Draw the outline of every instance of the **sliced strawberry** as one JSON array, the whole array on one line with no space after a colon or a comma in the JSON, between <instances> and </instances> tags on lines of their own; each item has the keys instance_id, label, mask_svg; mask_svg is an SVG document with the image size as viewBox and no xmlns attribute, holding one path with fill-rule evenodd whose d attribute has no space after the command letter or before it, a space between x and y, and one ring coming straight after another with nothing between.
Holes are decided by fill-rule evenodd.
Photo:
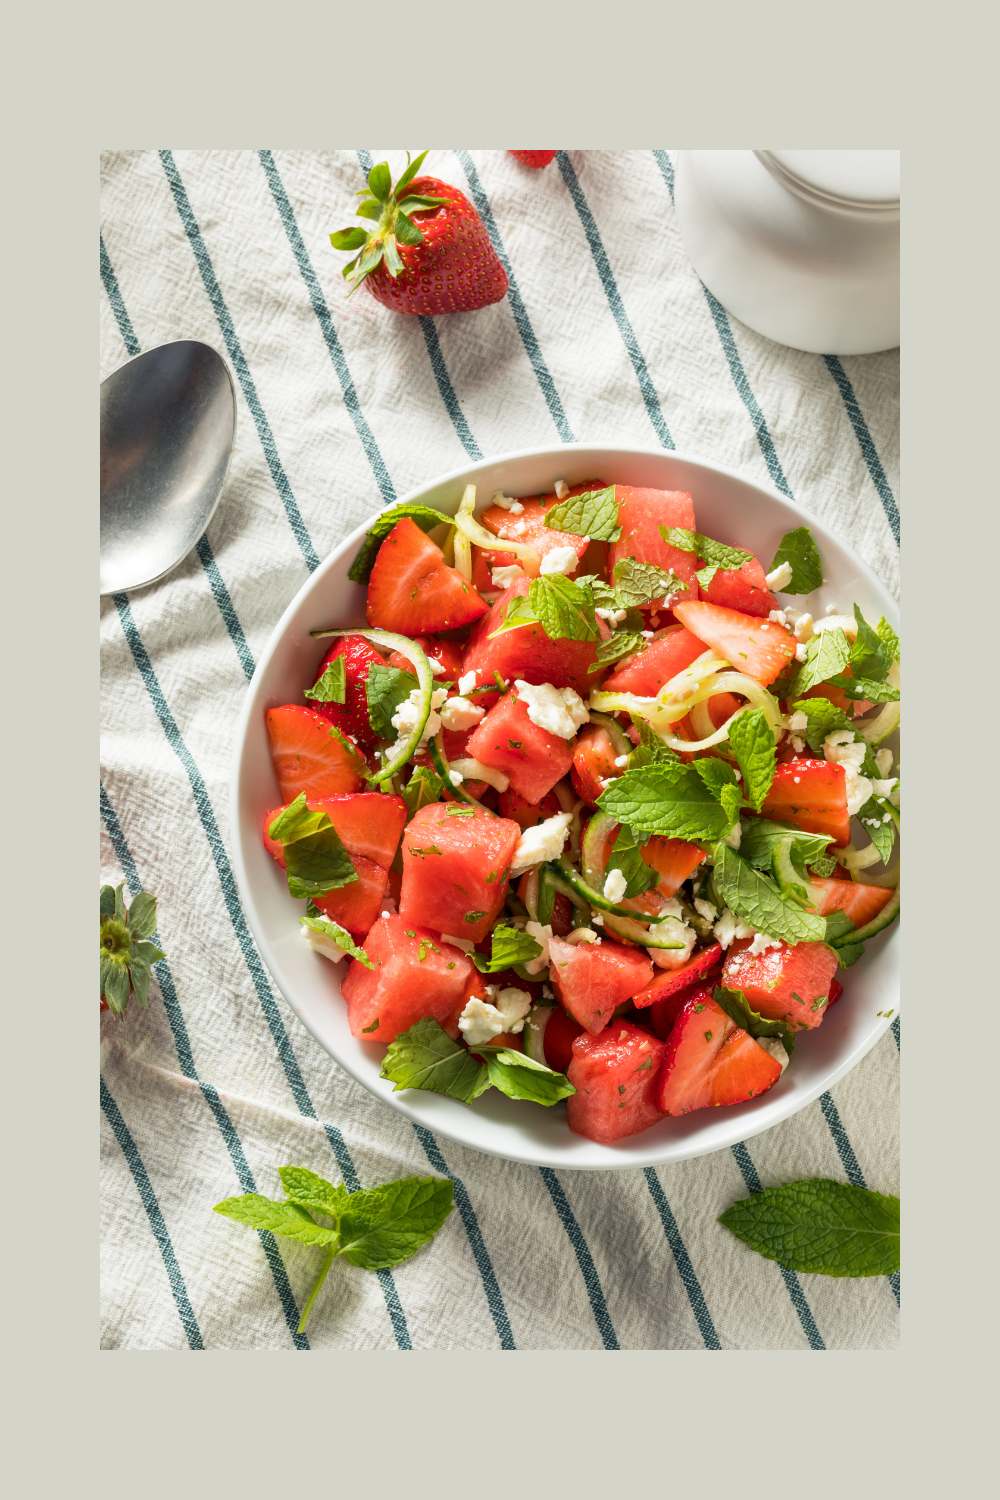
<instances>
[{"instance_id":1,"label":"sliced strawberry","mask_svg":"<svg viewBox=\"0 0 1000 1500\"><path fill-rule=\"evenodd\" d=\"M579 797L591 806L595 806L604 789L604 780L621 775L621 768L616 766L617 751L609 733L603 726L592 724L584 728L573 743L571 775L572 784Z\"/></svg>"},{"instance_id":2,"label":"sliced strawberry","mask_svg":"<svg viewBox=\"0 0 1000 1500\"><path fill-rule=\"evenodd\" d=\"M729 950L723 967L722 984L728 987L742 990L751 1008L768 1018L784 1021L798 1029L814 1029L820 1025L824 1016L831 984L837 969L837 958L832 948L821 942L805 942L792 946L783 943L755 954L750 952L747 944L735 945Z\"/></svg>"},{"instance_id":3,"label":"sliced strawberry","mask_svg":"<svg viewBox=\"0 0 1000 1500\"><path fill-rule=\"evenodd\" d=\"M656 1098L658 1073L664 1051L664 1045L649 1032L627 1022L616 1022L599 1036L583 1035L574 1042L567 1074L577 1091L567 1101L567 1122L573 1131L590 1139L609 1144L643 1130L656 1123L661 1115Z\"/></svg>"},{"instance_id":4,"label":"sliced strawberry","mask_svg":"<svg viewBox=\"0 0 1000 1500\"><path fill-rule=\"evenodd\" d=\"M835 978L831 982L830 991L827 1003L826 1010L828 1011L834 1006L844 993L843 987L839 980Z\"/></svg>"},{"instance_id":5,"label":"sliced strawberry","mask_svg":"<svg viewBox=\"0 0 1000 1500\"><path fill-rule=\"evenodd\" d=\"M837 845L846 846L850 841L850 818L847 811L846 774L842 765L818 759L800 758L778 765L771 785L762 807L763 816L812 832L831 836Z\"/></svg>"},{"instance_id":6,"label":"sliced strawberry","mask_svg":"<svg viewBox=\"0 0 1000 1500\"><path fill-rule=\"evenodd\" d=\"M310 810L326 813L351 856L362 856L388 870L394 860L407 816L406 804L401 797L380 793L361 792L320 799L307 799ZM280 806L270 810L264 817L264 844L280 865L285 864L283 847L270 838L269 831L272 822L285 809Z\"/></svg>"},{"instance_id":7,"label":"sliced strawberry","mask_svg":"<svg viewBox=\"0 0 1000 1500\"><path fill-rule=\"evenodd\" d=\"M671 898L684 882L705 859L705 852L695 845L682 840L653 835L642 848L642 859L657 871L659 878L656 889L663 898Z\"/></svg>"},{"instance_id":8,"label":"sliced strawberry","mask_svg":"<svg viewBox=\"0 0 1000 1500\"><path fill-rule=\"evenodd\" d=\"M481 523L501 540L510 540L532 548L532 556L519 556L499 550L485 554L490 568L516 564L529 576L537 576L542 558L552 550L569 547L582 559L589 543L587 537L550 528L544 523L547 512L560 503L555 494L519 500L520 511L513 511L498 505L489 506L480 516ZM597 487L593 484L582 484L569 489L568 496L576 495Z\"/></svg>"},{"instance_id":9,"label":"sliced strawberry","mask_svg":"<svg viewBox=\"0 0 1000 1500\"><path fill-rule=\"evenodd\" d=\"M663 1113L678 1117L697 1109L739 1104L760 1095L776 1083L782 1072L779 1062L728 1017L706 988L691 995L676 1021L665 1044L665 1055L658 1081L657 1102Z\"/></svg>"},{"instance_id":10,"label":"sliced strawberry","mask_svg":"<svg viewBox=\"0 0 1000 1500\"><path fill-rule=\"evenodd\" d=\"M748 562L736 569L718 569L707 588L701 588L701 598L713 604L732 609L754 616L764 617L777 608L777 600L768 588L763 567L757 557L751 557Z\"/></svg>"},{"instance_id":11,"label":"sliced strawberry","mask_svg":"<svg viewBox=\"0 0 1000 1500\"><path fill-rule=\"evenodd\" d=\"M303 791L309 799L328 797L357 790L361 785L366 766L361 754L324 715L302 705L286 705L268 709L265 716L273 763L283 801L290 802Z\"/></svg>"},{"instance_id":12,"label":"sliced strawberry","mask_svg":"<svg viewBox=\"0 0 1000 1500\"><path fill-rule=\"evenodd\" d=\"M795 639L791 632L776 622L757 618L739 611L696 600L689 602L678 601L674 607L674 614L697 638L740 671L748 674L766 686L776 679L795 655Z\"/></svg>"},{"instance_id":13,"label":"sliced strawberry","mask_svg":"<svg viewBox=\"0 0 1000 1500\"><path fill-rule=\"evenodd\" d=\"M369 751L373 749L377 741L370 724L367 705L366 680L372 664L384 665L383 655L364 637L353 635L336 639L322 659L317 674L317 680L322 676L327 665L337 657L343 657L345 665L345 700L343 704L310 701L310 706ZM407 669L412 670L407 662Z\"/></svg>"},{"instance_id":14,"label":"sliced strawberry","mask_svg":"<svg viewBox=\"0 0 1000 1500\"><path fill-rule=\"evenodd\" d=\"M642 696L654 697L660 688L705 652L705 644L682 626L672 625L656 634L642 649L618 663L602 685L604 691L633 693Z\"/></svg>"},{"instance_id":15,"label":"sliced strawberry","mask_svg":"<svg viewBox=\"0 0 1000 1500\"><path fill-rule=\"evenodd\" d=\"M861 928L874 919L895 894L893 889L856 881L829 878L823 879L810 879L813 907L817 913L824 916L836 910L844 911L856 928Z\"/></svg>"},{"instance_id":16,"label":"sliced strawberry","mask_svg":"<svg viewBox=\"0 0 1000 1500\"><path fill-rule=\"evenodd\" d=\"M414 638L414 642L423 650L429 659L439 664L441 672L435 675L454 682L463 672L464 647L454 640L419 636ZM413 673L413 663L400 653L392 652L388 659L388 665Z\"/></svg>"},{"instance_id":17,"label":"sliced strawberry","mask_svg":"<svg viewBox=\"0 0 1000 1500\"><path fill-rule=\"evenodd\" d=\"M658 974L646 988L633 997L633 1005L640 1010L655 1005L683 992L699 981L704 981L722 964L723 952L718 942L713 944L692 956L685 964L677 969Z\"/></svg>"},{"instance_id":18,"label":"sliced strawberry","mask_svg":"<svg viewBox=\"0 0 1000 1500\"><path fill-rule=\"evenodd\" d=\"M573 1052L573 1042L579 1037L585 1034L583 1028L560 1007L555 1005L546 1024L543 1036L543 1045L545 1060L548 1066L559 1072L566 1073L572 1060Z\"/></svg>"},{"instance_id":19,"label":"sliced strawberry","mask_svg":"<svg viewBox=\"0 0 1000 1500\"><path fill-rule=\"evenodd\" d=\"M369 624L411 636L459 628L481 618L487 612L487 604L457 570L446 564L440 550L408 517L403 517L382 542L373 567L368 587L366 611Z\"/></svg>"},{"instance_id":20,"label":"sliced strawberry","mask_svg":"<svg viewBox=\"0 0 1000 1500\"><path fill-rule=\"evenodd\" d=\"M511 787L498 796L498 811L501 816L516 821L523 830L530 827L559 812L559 803L553 794L547 793L538 803L528 801Z\"/></svg>"}]
</instances>

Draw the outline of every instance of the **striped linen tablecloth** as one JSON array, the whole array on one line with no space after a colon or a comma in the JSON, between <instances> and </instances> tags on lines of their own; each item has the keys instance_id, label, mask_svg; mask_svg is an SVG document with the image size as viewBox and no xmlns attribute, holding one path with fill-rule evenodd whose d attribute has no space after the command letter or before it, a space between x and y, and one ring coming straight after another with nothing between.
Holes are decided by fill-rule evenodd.
<instances>
[{"instance_id":1,"label":"striped linen tablecloth","mask_svg":"<svg viewBox=\"0 0 1000 1500\"><path fill-rule=\"evenodd\" d=\"M501 151L434 151L427 166L471 197L511 278L507 299L473 315L435 320L395 317L363 292L347 302L327 231L349 221L361 170L384 151L169 151L113 152L101 159L101 377L141 350L181 336L207 340L227 356L239 390L238 441L224 501L199 548L164 583L103 602L102 878L158 894L162 961L148 1010L102 1024L102 1346L106 1348L792 1349L892 1348L898 1335L898 1280L842 1281L794 1274L749 1253L715 1222L727 1203L759 1185L815 1174L897 1191L899 1024L832 1093L748 1145L667 1169L610 1174L559 1173L504 1163L435 1138L374 1099L332 1063L279 997L249 933L227 846L227 783L233 726L257 658L282 610L318 561L378 506L469 457L574 438L662 445L719 460L777 488L842 533L894 592L898 584L898 364L896 354L842 360L791 352L732 321L690 269L675 227L670 152L569 152L534 174ZM277 1195L276 1167L289 1161L361 1185L428 1170L454 1179L456 1210L430 1249L390 1274L335 1267L305 1338L294 1333L315 1253L282 1241L267 1243L210 1212L217 1199L247 1189Z\"/></svg>"}]
</instances>

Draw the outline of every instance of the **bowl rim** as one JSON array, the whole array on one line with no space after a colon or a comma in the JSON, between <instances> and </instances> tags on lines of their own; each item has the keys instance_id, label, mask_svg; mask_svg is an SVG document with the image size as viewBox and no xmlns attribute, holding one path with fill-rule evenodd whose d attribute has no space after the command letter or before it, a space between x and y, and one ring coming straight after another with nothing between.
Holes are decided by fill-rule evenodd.
<instances>
[{"instance_id":1,"label":"bowl rim","mask_svg":"<svg viewBox=\"0 0 1000 1500\"><path fill-rule=\"evenodd\" d=\"M247 741L252 719L259 710L257 689L306 591L316 588L347 552L358 547L381 513L407 503L433 504L427 493L449 486L475 482L476 473L517 462L535 460L558 464L559 458L592 454L603 470L619 458L675 460L727 478L764 494L795 525L805 525L841 550L849 546L825 522L780 493L773 485L745 475L731 466L686 450L588 440L518 449L487 455L426 479L372 513L333 548L298 588L277 620L260 655L237 721L230 762L228 819L229 843L238 891L255 944L277 990L324 1052L381 1104L388 1105L412 1123L433 1131L458 1145L507 1161L565 1171L628 1171L683 1162L721 1151L758 1136L795 1116L829 1090L866 1057L901 1013L900 984L896 978L893 1009L878 1013L879 1024L855 1042L842 1059L800 1094L773 1100L768 1109L733 1115L731 1130L707 1142L696 1136L643 1149L631 1143L627 1159L572 1162L542 1150L529 1154L474 1140L439 1119L427 1120L420 1091L377 1091L349 1057L334 1052L281 981L265 924L258 911L244 852L244 830L239 818L241 784ZM885 614L896 624L899 610L883 583L863 559L854 555L851 562L876 595ZM617 1149L611 1144L588 1142L611 1154ZM887 936L889 942L898 943L898 928Z\"/></svg>"}]
</instances>

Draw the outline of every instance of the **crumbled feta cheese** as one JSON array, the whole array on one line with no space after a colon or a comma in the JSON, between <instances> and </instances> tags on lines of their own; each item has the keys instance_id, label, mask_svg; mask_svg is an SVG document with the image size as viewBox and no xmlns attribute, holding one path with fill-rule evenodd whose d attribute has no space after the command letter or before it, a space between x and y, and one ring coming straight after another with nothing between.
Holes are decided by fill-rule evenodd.
<instances>
[{"instance_id":1,"label":"crumbled feta cheese","mask_svg":"<svg viewBox=\"0 0 1000 1500\"><path fill-rule=\"evenodd\" d=\"M894 777L873 779L871 783L875 795L884 798L889 798L898 783L898 779Z\"/></svg>"},{"instance_id":2,"label":"crumbled feta cheese","mask_svg":"<svg viewBox=\"0 0 1000 1500\"><path fill-rule=\"evenodd\" d=\"M449 771L449 779L452 785L457 787L461 785L464 779L462 773L452 768Z\"/></svg>"},{"instance_id":3,"label":"crumbled feta cheese","mask_svg":"<svg viewBox=\"0 0 1000 1500\"><path fill-rule=\"evenodd\" d=\"M460 695L448 698L440 710L440 720L445 730L460 731L470 728L483 718L485 711L481 706L475 704L465 697Z\"/></svg>"},{"instance_id":4,"label":"crumbled feta cheese","mask_svg":"<svg viewBox=\"0 0 1000 1500\"><path fill-rule=\"evenodd\" d=\"M403 740L411 734L418 723L423 693L420 688L416 688L398 706L391 719L391 724L397 731L399 740ZM442 688L433 690L431 700L431 709L421 735L421 744L426 742L438 733L441 727L441 719L439 711L448 697L447 689Z\"/></svg>"},{"instance_id":5,"label":"crumbled feta cheese","mask_svg":"<svg viewBox=\"0 0 1000 1500\"><path fill-rule=\"evenodd\" d=\"M842 765L845 771L845 783L848 815L855 816L873 794L873 783L861 774L861 767L864 760L867 747L863 741L856 738L852 730L838 730L825 737L823 748L824 758L829 762Z\"/></svg>"},{"instance_id":6,"label":"crumbled feta cheese","mask_svg":"<svg viewBox=\"0 0 1000 1500\"><path fill-rule=\"evenodd\" d=\"M519 579L524 576L522 569L515 564L493 567L491 574L491 580L495 588L504 589L508 588Z\"/></svg>"},{"instance_id":7,"label":"crumbled feta cheese","mask_svg":"<svg viewBox=\"0 0 1000 1500\"><path fill-rule=\"evenodd\" d=\"M466 1041L471 1046L486 1044L505 1030L503 1019L497 1007L477 996L473 996L466 1004L458 1019L458 1027Z\"/></svg>"},{"instance_id":8,"label":"crumbled feta cheese","mask_svg":"<svg viewBox=\"0 0 1000 1500\"><path fill-rule=\"evenodd\" d=\"M472 941L466 938L451 934L445 933L441 933L442 942L458 948L465 953L470 953L474 951L475 945Z\"/></svg>"},{"instance_id":9,"label":"crumbled feta cheese","mask_svg":"<svg viewBox=\"0 0 1000 1500\"><path fill-rule=\"evenodd\" d=\"M568 740L573 739L577 731L589 718L589 710L577 693L571 688L557 688L550 684L532 684L522 680L515 680L516 695L526 705L529 719L539 727L556 736Z\"/></svg>"},{"instance_id":10,"label":"crumbled feta cheese","mask_svg":"<svg viewBox=\"0 0 1000 1500\"><path fill-rule=\"evenodd\" d=\"M791 582L793 574L792 566L788 561L784 561L766 575L766 582L769 589L773 591L781 591Z\"/></svg>"},{"instance_id":11,"label":"crumbled feta cheese","mask_svg":"<svg viewBox=\"0 0 1000 1500\"><path fill-rule=\"evenodd\" d=\"M325 934L314 930L302 924L299 929L301 937L306 941L313 951L336 963L340 962L346 955L344 950L331 938Z\"/></svg>"},{"instance_id":12,"label":"crumbled feta cheese","mask_svg":"<svg viewBox=\"0 0 1000 1500\"><path fill-rule=\"evenodd\" d=\"M800 734L807 730L808 726L808 716L803 711L796 711L789 716L786 721L786 726L789 731L795 733Z\"/></svg>"},{"instance_id":13,"label":"crumbled feta cheese","mask_svg":"<svg viewBox=\"0 0 1000 1500\"><path fill-rule=\"evenodd\" d=\"M605 926L605 920L603 914L599 912L593 912L591 920L594 926Z\"/></svg>"},{"instance_id":14,"label":"crumbled feta cheese","mask_svg":"<svg viewBox=\"0 0 1000 1500\"><path fill-rule=\"evenodd\" d=\"M800 642L806 642L812 637L814 620L812 614L808 612L802 612L796 616L792 627L795 638Z\"/></svg>"},{"instance_id":15,"label":"crumbled feta cheese","mask_svg":"<svg viewBox=\"0 0 1000 1500\"><path fill-rule=\"evenodd\" d=\"M828 611L825 617L814 623L813 633L816 634L829 629L841 629L851 640L857 636L857 621L852 617L841 614L830 612L833 607L828 607Z\"/></svg>"},{"instance_id":16,"label":"crumbled feta cheese","mask_svg":"<svg viewBox=\"0 0 1000 1500\"><path fill-rule=\"evenodd\" d=\"M505 792L509 786L509 778L494 768L486 765L472 757L463 757L456 759L453 763L453 768L459 771L466 780L475 780L482 781L492 786L499 792Z\"/></svg>"},{"instance_id":17,"label":"crumbled feta cheese","mask_svg":"<svg viewBox=\"0 0 1000 1500\"><path fill-rule=\"evenodd\" d=\"M522 513L524 508L522 503L515 498L507 496L498 490L491 498L491 503L505 510L514 514L518 514Z\"/></svg>"},{"instance_id":18,"label":"crumbled feta cheese","mask_svg":"<svg viewBox=\"0 0 1000 1500\"><path fill-rule=\"evenodd\" d=\"M695 911L708 922L714 922L719 914L714 904L704 898L698 897L693 902Z\"/></svg>"},{"instance_id":19,"label":"crumbled feta cheese","mask_svg":"<svg viewBox=\"0 0 1000 1500\"><path fill-rule=\"evenodd\" d=\"M787 1068L789 1061L788 1052L779 1038L765 1038L756 1038L758 1045L777 1061L782 1073Z\"/></svg>"},{"instance_id":20,"label":"crumbled feta cheese","mask_svg":"<svg viewBox=\"0 0 1000 1500\"><path fill-rule=\"evenodd\" d=\"M538 943L542 951L536 958L524 962L522 966L529 975L535 975L547 969L549 964L549 945L553 935L552 927L548 924L543 925L534 920L530 920L525 923L524 931Z\"/></svg>"},{"instance_id":21,"label":"crumbled feta cheese","mask_svg":"<svg viewBox=\"0 0 1000 1500\"><path fill-rule=\"evenodd\" d=\"M463 672L456 685L463 698L466 698L472 691L476 684L476 676L475 672Z\"/></svg>"},{"instance_id":22,"label":"crumbled feta cheese","mask_svg":"<svg viewBox=\"0 0 1000 1500\"><path fill-rule=\"evenodd\" d=\"M523 831L515 851L510 871L513 876L538 864L559 858L565 844L572 817L570 813L559 813Z\"/></svg>"},{"instance_id":23,"label":"crumbled feta cheese","mask_svg":"<svg viewBox=\"0 0 1000 1500\"><path fill-rule=\"evenodd\" d=\"M748 954L758 955L772 948L777 948L781 946L781 940L772 937L762 932L757 932L747 950Z\"/></svg>"},{"instance_id":24,"label":"crumbled feta cheese","mask_svg":"<svg viewBox=\"0 0 1000 1500\"><path fill-rule=\"evenodd\" d=\"M559 574L566 575L573 573L578 566L579 558L576 549L571 546L550 548L542 557L539 570L541 575Z\"/></svg>"},{"instance_id":25,"label":"crumbled feta cheese","mask_svg":"<svg viewBox=\"0 0 1000 1500\"><path fill-rule=\"evenodd\" d=\"M797 642L795 649L795 660L800 663L806 662L807 650L805 643Z\"/></svg>"},{"instance_id":26,"label":"crumbled feta cheese","mask_svg":"<svg viewBox=\"0 0 1000 1500\"><path fill-rule=\"evenodd\" d=\"M439 660L431 655L427 655L427 659L429 668L433 676L440 676L445 674L445 667Z\"/></svg>"},{"instance_id":27,"label":"crumbled feta cheese","mask_svg":"<svg viewBox=\"0 0 1000 1500\"><path fill-rule=\"evenodd\" d=\"M603 887L603 894L606 900L616 903L621 902L627 893L627 879L622 869L614 868L607 873Z\"/></svg>"},{"instance_id":28,"label":"crumbled feta cheese","mask_svg":"<svg viewBox=\"0 0 1000 1500\"><path fill-rule=\"evenodd\" d=\"M595 612L596 616L614 627L624 622L627 614L627 610L623 609L596 607Z\"/></svg>"},{"instance_id":29,"label":"crumbled feta cheese","mask_svg":"<svg viewBox=\"0 0 1000 1500\"><path fill-rule=\"evenodd\" d=\"M566 941L571 944L593 944L601 942L599 936L590 926L573 929L567 936Z\"/></svg>"},{"instance_id":30,"label":"crumbled feta cheese","mask_svg":"<svg viewBox=\"0 0 1000 1500\"><path fill-rule=\"evenodd\" d=\"M785 627L788 627L788 617L785 609L777 609L769 612L768 619Z\"/></svg>"},{"instance_id":31,"label":"crumbled feta cheese","mask_svg":"<svg viewBox=\"0 0 1000 1500\"><path fill-rule=\"evenodd\" d=\"M734 849L740 849L742 831L740 822L737 820L730 832L727 835L724 841L728 846Z\"/></svg>"},{"instance_id":32,"label":"crumbled feta cheese","mask_svg":"<svg viewBox=\"0 0 1000 1500\"><path fill-rule=\"evenodd\" d=\"M554 483L554 492L557 498L561 500L567 498L569 494L569 487L565 480L557 479Z\"/></svg>"},{"instance_id":33,"label":"crumbled feta cheese","mask_svg":"<svg viewBox=\"0 0 1000 1500\"><path fill-rule=\"evenodd\" d=\"M805 740L800 735L792 734L790 737L790 742L792 749L795 754L800 755L805 750L806 744Z\"/></svg>"},{"instance_id":34,"label":"crumbled feta cheese","mask_svg":"<svg viewBox=\"0 0 1000 1500\"><path fill-rule=\"evenodd\" d=\"M894 759L892 750L887 747L884 747L876 752L874 757L877 768L881 777L887 777L892 768Z\"/></svg>"},{"instance_id":35,"label":"crumbled feta cheese","mask_svg":"<svg viewBox=\"0 0 1000 1500\"><path fill-rule=\"evenodd\" d=\"M754 929L740 922L733 912L725 907L719 919L715 924L713 930L717 942L726 950L734 941L754 936Z\"/></svg>"},{"instance_id":36,"label":"crumbled feta cheese","mask_svg":"<svg viewBox=\"0 0 1000 1500\"><path fill-rule=\"evenodd\" d=\"M640 632L641 637L646 640L651 640L654 635L654 630L645 630L645 629Z\"/></svg>"},{"instance_id":37,"label":"crumbled feta cheese","mask_svg":"<svg viewBox=\"0 0 1000 1500\"><path fill-rule=\"evenodd\" d=\"M657 967L669 970L678 968L689 960L697 939L697 932L680 919L674 919L657 925L657 934L684 946L669 949L659 948L647 948L647 953Z\"/></svg>"},{"instance_id":38,"label":"crumbled feta cheese","mask_svg":"<svg viewBox=\"0 0 1000 1500\"><path fill-rule=\"evenodd\" d=\"M623 754L616 757L614 761L615 767L619 769L623 768L628 764L629 758L629 754Z\"/></svg>"}]
</instances>

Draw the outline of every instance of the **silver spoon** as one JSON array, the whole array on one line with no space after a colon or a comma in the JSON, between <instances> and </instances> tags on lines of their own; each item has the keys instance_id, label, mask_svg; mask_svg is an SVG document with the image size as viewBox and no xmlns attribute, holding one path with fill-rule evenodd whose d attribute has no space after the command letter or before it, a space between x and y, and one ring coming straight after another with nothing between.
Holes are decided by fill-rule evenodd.
<instances>
[{"instance_id":1,"label":"silver spoon","mask_svg":"<svg viewBox=\"0 0 1000 1500\"><path fill-rule=\"evenodd\" d=\"M228 366L214 349L199 341L181 340L159 346L132 359L102 382L100 463L101 491L100 587L101 595L137 588L160 579L178 565L205 532L221 495L234 443L236 414L235 388Z\"/></svg>"}]
</instances>

